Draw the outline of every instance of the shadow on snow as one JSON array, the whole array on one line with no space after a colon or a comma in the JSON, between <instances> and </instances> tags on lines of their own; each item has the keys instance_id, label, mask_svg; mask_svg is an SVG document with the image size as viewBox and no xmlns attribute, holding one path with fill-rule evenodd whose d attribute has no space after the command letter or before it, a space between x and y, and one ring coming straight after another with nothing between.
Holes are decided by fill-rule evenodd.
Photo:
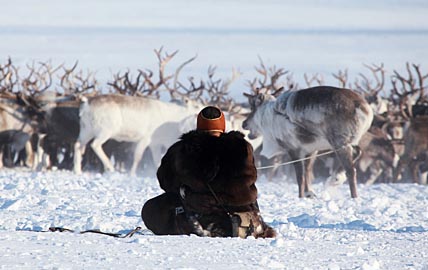
<instances>
[{"instance_id":1,"label":"shadow on snow","mask_svg":"<svg viewBox=\"0 0 428 270\"><path fill-rule=\"evenodd\" d=\"M374 231L388 231L400 233L417 232L428 232L428 229L421 226L409 226L397 229L385 230L381 230L370 224L369 224L362 220L355 220L348 223L324 224L320 223L316 216L312 216L308 214L303 214L298 216L288 218L288 222L290 222L300 228L322 228L326 229L349 230Z\"/></svg>"}]
</instances>

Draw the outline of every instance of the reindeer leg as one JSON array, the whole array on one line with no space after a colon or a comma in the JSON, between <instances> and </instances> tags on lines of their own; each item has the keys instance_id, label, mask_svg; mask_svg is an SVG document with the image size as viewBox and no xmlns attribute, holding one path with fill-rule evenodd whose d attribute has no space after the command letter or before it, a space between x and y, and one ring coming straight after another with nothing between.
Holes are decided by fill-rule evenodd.
<instances>
[{"instance_id":1,"label":"reindeer leg","mask_svg":"<svg viewBox=\"0 0 428 270\"><path fill-rule=\"evenodd\" d=\"M1 145L0 148L0 168L3 168L4 164L3 163L3 155L4 145Z\"/></svg>"},{"instance_id":2,"label":"reindeer leg","mask_svg":"<svg viewBox=\"0 0 428 270\"><path fill-rule=\"evenodd\" d=\"M394 171L393 176L392 182L395 183L399 181L401 179L402 175L401 175L403 167L405 162L404 161L404 157L401 157L399 161L397 166Z\"/></svg>"},{"instance_id":3,"label":"reindeer leg","mask_svg":"<svg viewBox=\"0 0 428 270\"><path fill-rule=\"evenodd\" d=\"M31 140L28 140L25 144L25 149L27 156L25 161L25 165L29 167L32 167L34 162L35 157L31 142Z\"/></svg>"},{"instance_id":4,"label":"reindeer leg","mask_svg":"<svg viewBox=\"0 0 428 270\"><path fill-rule=\"evenodd\" d=\"M303 198L305 195L305 187L306 183L304 175L304 163L305 162L302 161L294 163L294 165L299 192L299 198ZM297 154L291 153L289 155L292 160L296 160L300 158L299 157Z\"/></svg>"},{"instance_id":5,"label":"reindeer leg","mask_svg":"<svg viewBox=\"0 0 428 270\"><path fill-rule=\"evenodd\" d=\"M304 161L304 166L305 190L305 197L309 198L313 198L316 197L316 196L311 187L312 182L314 177L313 174L313 168L318 151L316 151L311 154L310 155L310 159Z\"/></svg>"},{"instance_id":6,"label":"reindeer leg","mask_svg":"<svg viewBox=\"0 0 428 270\"><path fill-rule=\"evenodd\" d=\"M74 152L73 165L73 169L74 173L79 174L83 173L82 172L82 157L85 151L86 144L84 144L79 141L77 141L74 145Z\"/></svg>"},{"instance_id":7,"label":"reindeer leg","mask_svg":"<svg viewBox=\"0 0 428 270\"><path fill-rule=\"evenodd\" d=\"M413 183L419 184L419 170L420 162L417 158L416 160L412 160L410 163L410 167L409 165L412 175L412 179Z\"/></svg>"},{"instance_id":8,"label":"reindeer leg","mask_svg":"<svg viewBox=\"0 0 428 270\"><path fill-rule=\"evenodd\" d=\"M355 165L356 161L358 161L362 154L362 152L361 148L358 145L352 146L352 154L353 162Z\"/></svg>"},{"instance_id":9,"label":"reindeer leg","mask_svg":"<svg viewBox=\"0 0 428 270\"><path fill-rule=\"evenodd\" d=\"M73 167L74 172L77 174L81 174L82 172L82 158L85 152L87 143L89 142L91 138L86 136L82 138L79 134L79 139L75 142L74 147Z\"/></svg>"},{"instance_id":10,"label":"reindeer leg","mask_svg":"<svg viewBox=\"0 0 428 270\"><path fill-rule=\"evenodd\" d=\"M336 151L336 155L345 170L350 189L351 195L352 198L356 198L358 197L357 190L357 184L356 171L355 166L353 160L354 160L353 155L353 147L350 145L348 145L343 147Z\"/></svg>"},{"instance_id":11,"label":"reindeer leg","mask_svg":"<svg viewBox=\"0 0 428 270\"><path fill-rule=\"evenodd\" d=\"M94 139L91 144L91 147L96 154L99 158L103 164L105 170L110 172L114 172L114 168L109 158L105 153L102 148L102 145L108 140L100 137L98 138L94 138Z\"/></svg>"},{"instance_id":12,"label":"reindeer leg","mask_svg":"<svg viewBox=\"0 0 428 270\"><path fill-rule=\"evenodd\" d=\"M422 185L426 185L428 181L428 171L424 172L423 171L420 175L419 179L419 183Z\"/></svg>"},{"instance_id":13,"label":"reindeer leg","mask_svg":"<svg viewBox=\"0 0 428 270\"><path fill-rule=\"evenodd\" d=\"M303 198L305 195L305 181L303 173L303 162L298 162L293 166L295 167L296 175L296 179L298 184L299 194L299 198Z\"/></svg>"},{"instance_id":14,"label":"reindeer leg","mask_svg":"<svg viewBox=\"0 0 428 270\"><path fill-rule=\"evenodd\" d=\"M144 151L149 144L149 143L147 139L141 139L143 140L139 141L135 148L134 153L133 161L130 173L130 176L136 176L136 173L138 165L142 158Z\"/></svg>"},{"instance_id":15,"label":"reindeer leg","mask_svg":"<svg viewBox=\"0 0 428 270\"><path fill-rule=\"evenodd\" d=\"M415 151L411 151L409 152L405 152L401 158L400 158L397 166L394 172L393 181L395 183L400 180L403 180L403 170L406 165L410 168L412 168L412 161L413 163L412 157L416 156Z\"/></svg>"},{"instance_id":16,"label":"reindeer leg","mask_svg":"<svg viewBox=\"0 0 428 270\"><path fill-rule=\"evenodd\" d=\"M367 185L371 185L374 184L379 177L383 172L383 170L378 164L375 165L377 165L379 166L375 166L377 167L372 169L374 170L369 170L369 173L370 175L365 184Z\"/></svg>"},{"instance_id":17,"label":"reindeer leg","mask_svg":"<svg viewBox=\"0 0 428 270\"><path fill-rule=\"evenodd\" d=\"M32 170L39 171L41 171L43 167L43 165L42 158L44 153L43 144L44 139L45 141L46 134L39 134L37 141L37 148L36 153L32 166Z\"/></svg>"},{"instance_id":18,"label":"reindeer leg","mask_svg":"<svg viewBox=\"0 0 428 270\"><path fill-rule=\"evenodd\" d=\"M275 157L274 157L273 161L274 165L273 163L273 168L270 169L272 170L269 170L267 178L267 179L270 183L276 175L278 170L278 163L282 160L277 156Z\"/></svg>"}]
</instances>

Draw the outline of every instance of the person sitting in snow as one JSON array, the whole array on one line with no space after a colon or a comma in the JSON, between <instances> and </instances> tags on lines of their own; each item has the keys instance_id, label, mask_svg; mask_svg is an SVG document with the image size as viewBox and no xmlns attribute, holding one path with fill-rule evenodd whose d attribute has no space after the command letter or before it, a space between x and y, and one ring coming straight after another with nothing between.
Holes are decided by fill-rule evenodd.
<instances>
[{"instance_id":1,"label":"person sitting in snow","mask_svg":"<svg viewBox=\"0 0 428 270\"><path fill-rule=\"evenodd\" d=\"M244 135L237 131L225 132L225 120L223 112L216 107L208 106L199 113L197 119L197 129L182 135L180 140L171 146L163 158L157 172L157 176L160 186L166 192L147 201L142 208L142 218L147 228L157 235L195 234L200 236L223 237L275 237L276 232L264 222L261 216L257 202L257 189L255 185L257 177L257 172L254 162L252 146L244 139Z\"/></svg>"}]
</instances>

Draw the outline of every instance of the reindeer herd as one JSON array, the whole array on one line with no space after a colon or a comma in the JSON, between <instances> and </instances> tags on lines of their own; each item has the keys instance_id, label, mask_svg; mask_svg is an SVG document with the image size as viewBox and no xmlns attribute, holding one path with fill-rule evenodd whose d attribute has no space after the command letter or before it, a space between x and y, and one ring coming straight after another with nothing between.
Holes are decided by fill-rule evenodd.
<instances>
[{"instance_id":1,"label":"reindeer herd","mask_svg":"<svg viewBox=\"0 0 428 270\"><path fill-rule=\"evenodd\" d=\"M36 170L47 170L51 168L72 169L77 173L87 170L99 170L104 171L125 170L134 175L149 165L156 168L167 148L179 138L181 134L194 128L197 113L207 104L217 104L229 112L228 118L236 120L228 126L233 127L243 118L234 113L237 109L231 98L227 96L228 85L237 77L235 72L230 80L225 81L214 78L215 68L208 68L208 80L197 82L192 78L188 78L188 86L179 80L179 73L193 58L181 64L173 74L167 74L165 70L166 65L176 54L163 53L162 48L154 51L159 61L159 69L156 74L150 70L139 70L135 77L129 72L115 74L102 94L98 87L98 83L92 73L76 72L77 62L72 68L67 68L62 65L53 68L51 63L39 63L26 66L27 70L22 72L9 60L0 67L0 122L2 166L24 165ZM162 96L170 96L170 102L160 100ZM144 162L140 162L143 156L148 156Z\"/></svg>"},{"instance_id":2,"label":"reindeer herd","mask_svg":"<svg viewBox=\"0 0 428 270\"><path fill-rule=\"evenodd\" d=\"M171 74L166 73L166 65L177 53L164 53L162 48L155 51L159 64L157 71L141 70L134 74L129 71L115 74L102 91L93 73L77 71L77 62L71 69L61 65L55 67L49 62L32 63L21 70L9 59L0 66L0 167L28 166L34 170L67 169L79 174L86 170L111 171L127 171L132 175L148 173L151 168L156 168L167 148L177 140L181 134L194 128L197 113L206 105L217 105L227 114L227 129L238 129L245 133L255 149L257 165L262 166L308 157L308 159L295 164L295 173L299 186L299 197L309 196L311 178L329 178L336 181L345 177L349 183L352 197L357 197L356 180L364 183L409 181L427 183L428 161L428 98L426 82L428 74L423 75L418 65L407 64L405 75L393 70L388 84L384 66L367 66L369 75L361 74L351 83L346 70L333 74L339 87L325 87L323 77L317 74L304 76L307 89L303 90L285 69L265 66L262 60L256 68L257 78L248 82L248 102L238 102L231 97L229 86L240 74L234 71L230 79L215 79L215 68L209 67L207 78L198 81L192 77L182 80L179 72L196 58L191 58L183 63ZM270 179L276 174L284 174L285 166L261 171ZM315 159L316 154L330 149L336 153Z\"/></svg>"},{"instance_id":3,"label":"reindeer herd","mask_svg":"<svg viewBox=\"0 0 428 270\"><path fill-rule=\"evenodd\" d=\"M357 196L353 181L354 175L353 170L357 170L358 180L364 183L409 181L426 184L428 171L428 98L426 81L428 74L422 74L419 66L414 64L406 64L406 76L394 71L390 78L390 89L386 85L386 77L383 65L367 66L370 76L361 73L354 82L349 82L347 70L332 75L339 81L339 88L334 96L332 87L324 86L323 78L317 74L312 76L304 75L308 89L300 89L289 76L284 84L277 84L277 77L287 74L281 69L263 67L257 71L266 77L262 83L250 82L254 94L248 96L252 111L244 124L252 132L256 130L263 134L262 154L266 156L274 156L274 162L279 164L278 158L292 159L297 160L306 156L307 160L295 164L295 172L299 187L299 197L310 196L309 186L314 173L316 178L329 178L333 183L348 180L353 198ZM343 155L343 149L348 147L345 142L355 147L352 156L353 162L349 165L350 149L347 157ZM314 158L319 151L332 149L333 154L318 159ZM360 95L351 98L347 88ZM366 106L370 106L373 115L371 118ZM369 127L361 123L370 122ZM360 96L364 99L366 104L361 101Z\"/></svg>"}]
</instances>

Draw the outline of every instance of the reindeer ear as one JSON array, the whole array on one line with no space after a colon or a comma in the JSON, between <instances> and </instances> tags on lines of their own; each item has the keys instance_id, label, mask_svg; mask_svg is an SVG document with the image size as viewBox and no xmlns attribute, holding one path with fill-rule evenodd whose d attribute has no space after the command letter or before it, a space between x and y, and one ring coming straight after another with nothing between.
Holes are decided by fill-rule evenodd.
<instances>
[{"instance_id":1,"label":"reindeer ear","mask_svg":"<svg viewBox=\"0 0 428 270\"><path fill-rule=\"evenodd\" d=\"M290 95L290 93L288 92L285 93L279 96L275 102L274 107L274 111L278 113L278 114L287 115L286 111L287 107L288 99Z\"/></svg>"},{"instance_id":2,"label":"reindeer ear","mask_svg":"<svg viewBox=\"0 0 428 270\"><path fill-rule=\"evenodd\" d=\"M264 101L265 100L265 96L262 94L258 94L255 98L254 103L256 107L260 106Z\"/></svg>"},{"instance_id":3,"label":"reindeer ear","mask_svg":"<svg viewBox=\"0 0 428 270\"><path fill-rule=\"evenodd\" d=\"M244 91L243 95L248 98L252 97L254 95L252 95L248 93L245 93Z\"/></svg>"}]
</instances>

